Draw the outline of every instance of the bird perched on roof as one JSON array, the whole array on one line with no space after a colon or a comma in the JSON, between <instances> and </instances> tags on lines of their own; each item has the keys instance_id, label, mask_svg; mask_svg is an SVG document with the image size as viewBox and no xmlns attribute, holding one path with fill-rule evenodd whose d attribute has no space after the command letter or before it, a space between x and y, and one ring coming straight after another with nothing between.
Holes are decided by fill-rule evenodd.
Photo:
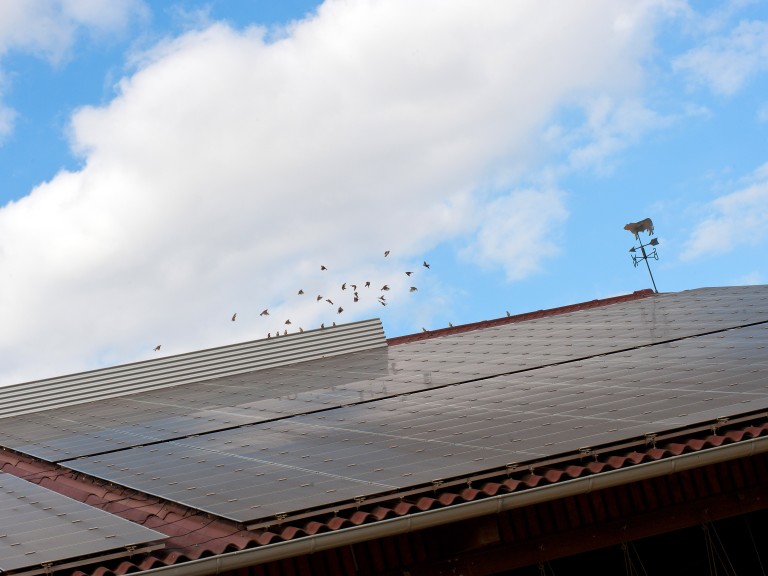
<instances>
[{"instance_id":1,"label":"bird perched on roof","mask_svg":"<svg viewBox=\"0 0 768 576\"><path fill-rule=\"evenodd\" d=\"M260 316L265 316L269 315L268 309L264 309L260 314Z\"/></svg>"},{"instance_id":2,"label":"bird perched on roof","mask_svg":"<svg viewBox=\"0 0 768 576\"><path fill-rule=\"evenodd\" d=\"M272 338L271 337L271 333L268 333L267 338L268 339Z\"/></svg>"},{"instance_id":3,"label":"bird perched on roof","mask_svg":"<svg viewBox=\"0 0 768 576\"><path fill-rule=\"evenodd\" d=\"M453 324L450 322L448 323L449 327L453 327Z\"/></svg>"},{"instance_id":4,"label":"bird perched on roof","mask_svg":"<svg viewBox=\"0 0 768 576\"><path fill-rule=\"evenodd\" d=\"M414 292L418 290L417 287L413 286L411 286L409 290L410 292Z\"/></svg>"},{"instance_id":5,"label":"bird perched on roof","mask_svg":"<svg viewBox=\"0 0 768 576\"><path fill-rule=\"evenodd\" d=\"M429 269L430 267L429 262L428 264L425 260L423 263L423 265L424 267Z\"/></svg>"},{"instance_id":6,"label":"bird perched on roof","mask_svg":"<svg viewBox=\"0 0 768 576\"><path fill-rule=\"evenodd\" d=\"M506 311L506 317L510 317L511 315L509 311Z\"/></svg>"},{"instance_id":7,"label":"bird perched on roof","mask_svg":"<svg viewBox=\"0 0 768 576\"><path fill-rule=\"evenodd\" d=\"M422 330L424 333L428 332L428 331L427 329L423 327Z\"/></svg>"},{"instance_id":8,"label":"bird perched on roof","mask_svg":"<svg viewBox=\"0 0 768 576\"><path fill-rule=\"evenodd\" d=\"M377 298L381 301L385 301L386 299L384 295L381 295Z\"/></svg>"},{"instance_id":9,"label":"bird perched on roof","mask_svg":"<svg viewBox=\"0 0 768 576\"><path fill-rule=\"evenodd\" d=\"M406 271L405 274L410 277L413 273L412 271Z\"/></svg>"},{"instance_id":10,"label":"bird perched on roof","mask_svg":"<svg viewBox=\"0 0 768 576\"><path fill-rule=\"evenodd\" d=\"M234 313L231 319L232 322L233 320L233 323L236 319L237 313Z\"/></svg>"},{"instance_id":11,"label":"bird perched on roof","mask_svg":"<svg viewBox=\"0 0 768 576\"><path fill-rule=\"evenodd\" d=\"M155 351L159 351L161 349L161 345L157 345L153 350Z\"/></svg>"},{"instance_id":12,"label":"bird perched on roof","mask_svg":"<svg viewBox=\"0 0 768 576\"><path fill-rule=\"evenodd\" d=\"M388 250L387 249L384 253L384 257L387 257L389 255L390 251Z\"/></svg>"},{"instance_id":13,"label":"bird perched on roof","mask_svg":"<svg viewBox=\"0 0 768 576\"><path fill-rule=\"evenodd\" d=\"M327 270L327 267L323 265L320 266L321 271L323 271Z\"/></svg>"},{"instance_id":14,"label":"bird perched on roof","mask_svg":"<svg viewBox=\"0 0 768 576\"><path fill-rule=\"evenodd\" d=\"M299 327L299 330L302 334L304 331L302 327Z\"/></svg>"},{"instance_id":15,"label":"bird perched on roof","mask_svg":"<svg viewBox=\"0 0 768 576\"><path fill-rule=\"evenodd\" d=\"M339 305L337 312L339 314L341 314L343 312L343 308L340 306Z\"/></svg>"},{"instance_id":16,"label":"bird perched on roof","mask_svg":"<svg viewBox=\"0 0 768 576\"><path fill-rule=\"evenodd\" d=\"M304 293L303 289L301 289L298 291L298 295L303 295Z\"/></svg>"},{"instance_id":17,"label":"bird perched on roof","mask_svg":"<svg viewBox=\"0 0 768 576\"><path fill-rule=\"evenodd\" d=\"M387 304L385 301L381 300L379 300L380 304L384 306L388 305Z\"/></svg>"},{"instance_id":18,"label":"bird perched on roof","mask_svg":"<svg viewBox=\"0 0 768 576\"><path fill-rule=\"evenodd\" d=\"M323 322L322 324L321 322L320 329L324 329L325 327Z\"/></svg>"},{"instance_id":19,"label":"bird perched on roof","mask_svg":"<svg viewBox=\"0 0 768 576\"><path fill-rule=\"evenodd\" d=\"M286 329L284 332L284 335L287 335L288 333Z\"/></svg>"}]
</instances>

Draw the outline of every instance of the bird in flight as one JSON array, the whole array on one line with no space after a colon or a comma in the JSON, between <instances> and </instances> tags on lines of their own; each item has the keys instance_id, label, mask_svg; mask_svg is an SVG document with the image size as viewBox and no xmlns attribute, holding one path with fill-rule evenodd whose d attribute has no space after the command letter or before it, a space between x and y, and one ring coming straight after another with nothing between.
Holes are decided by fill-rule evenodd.
<instances>
[{"instance_id":1,"label":"bird in flight","mask_svg":"<svg viewBox=\"0 0 768 576\"><path fill-rule=\"evenodd\" d=\"M429 262L428 264L425 260L423 263L423 265L424 267L429 269L430 267Z\"/></svg>"},{"instance_id":2,"label":"bird in flight","mask_svg":"<svg viewBox=\"0 0 768 576\"><path fill-rule=\"evenodd\" d=\"M321 270L322 271L328 270L327 269L327 267L323 265L322 264L320 268Z\"/></svg>"},{"instance_id":3,"label":"bird in flight","mask_svg":"<svg viewBox=\"0 0 768 576\"><path fill-rule=\"evenodd\" d=\"M380 304L384 306L388 305L387 304L385 301L381 300L379 300Z\"/></svg>"},{"instance_id":4,"label":"bird in flight","mask_svg":"<svg viewBox=\"0 0 768 576\"><path fill-rule=\"evenodd\" d=\"M265 316L269 315L268 309L264 309L260 314L260 316Z\"/></svg>"},{"instance_id":5,"label":"bird in flight","mask_svg":"<svg viewBox=\"0 0 768 576\"><path fill-rule=\"evenodd\" d=\"M410 277L413 273L412 271L406 271L405 274Z\"/></svg>"},{"instance_id":6,"label":"bird in flight","mask_svg":"<svg viewBox=\"0 0 768 576\"><path fill-rule=\"evenodd\" d=\"M371 285L370 281L366 281L365 283L365 287L370 287L370 283Z\"/></svg>"},{"instance_id":7,"label":"bird in flight","mask_svg":"<svg viewBox=\"0 0 768 576\"><path fill-rule=\"evenodd\" d=\"M285 323L286 325L290 325L291 323L290 319L286 320Z\"/></svg>"},{"instance_id":8,"label":"bird in flight","mask_svg":"<svg viewBox=\"0 0 768 576\"><path fill-rule=\"evenodd\" d=\"M390 290L389 286L385 284L381 289L382 291L386 291Z\"/></svg>"},{"instance_id":9,"label":"bird in flight","mask_svg":"<svg viewBox=\"0 0 768 576\"><path fill-rule=\"evenodd\" d=\"M157 345L153 350L155 351L159 351L161 349L161 345Z\"/></svg>"},{"instance_id":10,"label":"bird in flight","mask_svg":"<svg viewBox=\"0 0 768 576\"><path fill-rule=\"evenodd\" d=\"M350 286L352 289L352 290L356 292L357 290L357 285L353 284L350 284Z\"/></svg>"},{"instance_id":11,"label":"bird in flight","mask_svg":"<svg viewBox=\"0 0 768 576\"><path fill-rule=\"evenodd\" d=\"M359 298L356 292L354 295L353 301L356 302L360 301L359 300Z\"/></svg>"},{"instance_id":12,"label":"bird in flight","mask_svg":"<svg viewBox=\"0 0 768 576\"><path fill-rule=\"evenodd\" d=\"M343 308L340 306L339 305L337 312L339 314L341 314L343 312Z\"/></svg>"},{"instance_id":13,"label":"bird in flight","mask_svg":"<svg viewBox=\"0 0 768 576\"><path fill-rule=\"evenodd\" d=\"M322 295L318 295L316 299L316 301L318 301L322 300L323 296Z\"/></svg>"},{"instance_id":14,"label":"bird in flight","mask_svg":"<svg viewBox=\"0 0 768 576\"><path fill-rule=\"evenodd\" d=\"M298 291L298 295L303 295L304 293L303 289L301 289Z\"/></svg>"},{"instance_id":15,"label":"bird in flight","mask_svg":"<svg viewBox=\"0 0 768 576\"><path fill-rule=\"evenodd\" d=\"M332 305L333 305L333 304L332 300L328 298L327 300L326 298L326 302L327 302Z\"/></svg>"},{"instance_id":16,"label":"bird in flight","mask_svg":"<svg viewBox=\"0 0 768 576\"><path fill-rule=\"evenodd\" d=\"M342 290L346 290L346 283L343 283L341 287Z\"/></svg>"},{"instance_id":17,"label":"bird in flight","mask_svg":"<svg viewBox=\"0 0 768 576\"><path fill-rule=\"evenodd\" d=\"M237 313L234 313L231 319L232 322L233 320L233 323L236 319Z\"/></svg>"},{"instance_id":18,"label":"bird in flight","mask_svg":"<svg viewBox=\"0 0 768 576\"><path fill-rule=\"evenodd\" d=\"M384 253L384 257L387 257L389 255L390 251L388 250L387 249Z\"/></svg>"},{"instance_id":19,"label":"bird in flight","mask_svg":"<svg viewBox=\"0 0 768 576\"><path fill-rule=\"evenodd\" d=\"M417 287L413 286L411 286L409 290L410 292L414 292L418 290Z\"/></svg>"}]
</instances>

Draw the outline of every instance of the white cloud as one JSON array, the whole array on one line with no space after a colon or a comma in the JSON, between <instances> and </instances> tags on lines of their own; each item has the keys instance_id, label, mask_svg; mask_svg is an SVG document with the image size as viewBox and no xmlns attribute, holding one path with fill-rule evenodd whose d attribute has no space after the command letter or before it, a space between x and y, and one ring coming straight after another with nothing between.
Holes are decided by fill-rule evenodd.
<instances>
[{"instance_id":1,"label":"white cloud","mask_svg":"<svg viewBox=\"0 0 768 576\"><path fill-rule=\"evenodd\" d=\"M520 280L540 271L543 261L559 254L560 230L568 216L561 193L555 190L520 190L490 202L485 208L475 240L461 253L463 257L485 267L502 266L509 280Z\"/></svg>"},{"instance_id":2,"label":"white cloud","mask_svg":"<svg viewBox=\"0 0 768 576\"><path fill-rule=\"evenodd\" d=\"M757 245L765 239L768 226L768 162L754 172L753 181L740 190L721 196L707 205L706 209L707 215L695 228L686 242L681 257L684 261L708 255L728 253L742 245Z\"/></svg>"},{"instance_id":3,"label":"white cloud","mask_svg":"<svg viewBox=\"0 0 768 576\"><path fill-rule=\"evenodd\" d=\"M81 109L72 120L71 142L85 162L78 173L61 173L23 199L0 210L0 313L5 328L0 334L0 383L145 357L156 343L170 352L258 337L282 326L283 316L306 328L324 322L374 316L383 311L372 297L350 306L343 318L316 304L313 294L352 298L338 289L342 282L392 284L392 309L409 302L397 295L408 288L402 271L443 241L470 237L470 250L481 264L503 267L511 280L535 273L558 249L556 229L567 216L561 195L552 191L521 191L499 198L501 190L514 189L513 175L536 160L535 135L559 106L591 100L599 94L629 98L641 84L641 69L655 15L652 3L606 0L577 3L506 2L422 2L416 7L408 0L351 2L327 1L312 18L292 25L273 43L259 27L240 33L220 24L185 35L144 55L137 72L120 83L118 96L105 107ZM273 312L267 320L257 315L266 306ZM307 301L297 298L298 287L307 291Z\"/></svg>"},{"instance_id":4,"label":"white cloud","mask_svg":"<svg viewBox=\"0 0 768 576\"><path fill-rule=\"evenodd\" d=\"M78 35L87 32L101 38L123 31L131 18L145 14L146 10L142 0L3 0L0 4L0 140L12 132L16 112L2 103L9 87L8 82L3 82L3 70L7 65L7 59L10 53L16 52L29 53L47 60L55 65L67 59Z\"/></svg>"},{"instance_id":5,"label":"white cloud","mask_svg":"<svg viewBox=\"0 0 768 576\"><path fill-rule=\"evenodd\" d=\"M737 92L755 75L768 70L768 22L756 21L742 21L726 36L715 36L703 45L688 52L676 59L673 63L675 69L687 73L695 80L709 86L711 90L718 94L731 95Z\"/></svg>"}]
</instances>

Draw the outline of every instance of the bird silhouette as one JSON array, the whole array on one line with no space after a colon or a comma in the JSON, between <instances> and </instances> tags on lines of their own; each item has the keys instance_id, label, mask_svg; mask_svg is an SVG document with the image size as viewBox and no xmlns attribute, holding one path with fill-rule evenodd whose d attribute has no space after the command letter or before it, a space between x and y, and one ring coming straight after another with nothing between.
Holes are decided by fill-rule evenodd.
<instances>
[{"instance_id":1,"label":"bird silhouette","mask_svg":"<svg viewBox=\"0 0 768 576\"><path fill-rule=\"evenodd\" d=\"M423 263L423 265L424 267L429 269L430 267L429 262L428 264L425 260Z\"/></svg>"},{"instance_id":2,"label":"bird silhouette","mask_svg":"<svg viewBox=\"0 0 768 576\"><path fill-rule=\"evenodd\" d=\"M286 320L285 323L286 325L290 325L291 323L290 319Z\"/></svg>"},{"instance_id":3,"label":"bird silhouette","mask_svg":"<svg viewBox=\"0 0 768 576\"><path fill-rule=\"evenodd\" d=\"M388 250L387 249L384 253L384 257L387 257L389 255L390 251Z\"/></svg>"},{"instance_id":4,"label":"bird silhouette","mask_svg":"<svg viewBox=\"0 0 768 576\"><path fill-rule=\"evenodd\" d=\"M157 345L153 350L155 351L159 351L161 349L161 345Z\"/></svg>"},{"instance_id":5,"label":"bird silhouette","mask_svg":"<svg viewBox=\"0 0 768 576\"><path fill-rule=\"evenodd\" d=\"M324 329L325 327L323 322L322 324L321 322L320 329Z\"/></svg>"},{"instance_id":6,"label":"bird silhouette","mask_svg":"<svg viewBox=\"0 0 768 576\"><path fill-rule=\"evenodd\" d=\"M264 309L260 314L260 316L265 316L269 315L268 309Z\"/></svg>"},{"instance_id":7,"label":"bird silhouette","mask_svg":"<svg viewBox=\"0 0 768 576\"><path fill-rule=\"evenodd\" d=\"M233 320L233 323L236 319L237 313L234 313L231 319L232 322Z\"/></svg>"},{"instance_id":8,"label":"bird silhouette","mask_svg":"<svg viewBox=\"0 0 768 576\"><path fill-rule=\"evenodd\" d=\"M425 333L429 331L425 328L423 327L422 327L422 331Z\"/></svg>"},{"instance_id":9,"label":"bird silhouette","mask_svg":"<svg viewBox=\"0 0 768 576\"><path fill-rule=\"evenodd\" d=\"M326 299L326 303L327 302L332 305L334 304L331 299Z\"/></svg>"},{"instance_id":10,"label":"bird silhouette","mask_svg":"<svg viewBox=\"0 0 768 576\"><path fill-rule=\"evenodd\" d=\"M322 300L323 296L322 295L318 295L316 299L316 301L318 301Z\"/></svg>"},{"instance_id":11,"label":"bird silhouette","mask_svg":"<svg viewBox=\"0 0 768 576\"><path fill-rule=\"evenodd\" d=\"M405 274L410 277L413 273L412 271L406 271Z\"/></svg>"},{"instance_id":12,"label":"bird silhouette","mask_svg":"<svg viewBox=\"0 0 768 576\"><path fill-rule=\"evenodd\" d=\"M450 322L448 323L449 327L453 327L453 324Z\"/></svg>"},{"instance_id":13,"label":"bird silhouette","mask_svg":"<svg viewBox=\"0 0 768 576\"><path fill-rule=\"evenodd\" d=\"M380 304L384 306L388 305L387 304L385 301L379 300Z\"/></svg>"},{"instance_id":14,"label":"bird silhouette","mask_svg":"<svg viewBox=\"0 0 768 576\"><path fill-rule=\"evenodd\" d=\"M346 290L346 283L343 283L341 287L342 290Z\"/></svg>"},{"instance_id":15,"label":"bird silhouette","mask_svg":"<svg viewBox=\"0 0 768 576\"><path fill-rule=\"evenodd\" d=\"M340 306L339 305L337 312L339 314L341 314L343 312L343 308Z\"/></svg>"},{"instance_id":16,"label":"bird silhouette","mask_svg":"<svg viewBox=\"0 0 768 576\"><path fill-rule=\"evenodd\" d=\"M382 286L381 290L384 291L388 291L390 290L389 286L385 284L386 285Z\"/></svg>"},{"instance_id":17,"label":"bird silhouette","mask_svg":"<svg viewBox=\"0 0 768 576\"><path fill-rule=\"evenodd\" d=\"M352 289L352 290L356 292L357 290L357 285L355 284L350 284L350 286Z\"/></svg>"},{"instance_id":18,"label":"bird silhouette","mask_svg":"<svg viewBox=\"0 0 768 576\"><path fill-rule=\"evenodd\" d=\"M414 292L418 290L417 287L413 286L411 286L409 290L410 292Z\"/></svg>"},{"instance_id":19,"label":"bird silhouette","mask_svg":"<svg viewBox=\"0 0 768 576\"><path fill-rule=\"evenodd\" d=\"M304 293L303 289L301 289L298 291L298 295L303 295Z\"/></svg>"},{"instance_id":20,"label":"bird silhouette","mask_svg":"<svg viewBox=\"0 0 768 576\"><path fill-rule=\"evenodd\" d=\"M370 281L366 281L365 284L366 289L368 287L370 287L370 283L371 285Z\"/></svg>"},{"instance_id":21,"label":"bird silhouette","mask_svg":"<svg viewBox=\"0 0 768 576\"><path fill-rule=\"evenodd\" d=\"M287 335L288 333L286 329L284 332L284 335Z\"/></svg>"},{"instance_id":22,"label":"bird silhouette","mask_svg":"<svg viewBox=\"0 0 768 576\"><path fill-rule=\"evenodd\" d=\"M384 295L382 295L377 298L381 301L385 301L386 299Z\"/></svg>"},{"instance_id":23,"label":"bird silhouette","mask_svg":"<svg viewBox=\"0 0 768 576\"><path fill-rule=\"evenodd\" d=\"M268 333L267 338L270 339L271 337L271 333Z\"/></svg>"},{"instance_id":24,"label":"bird silhouette","mask_svg":"<svg viewBox=\"0 0 768 576\"><path fill-rule=\"evenodd\" d=\"M304 331L302 327L299 327L299 330L302 334Z\"/></svg>"},{"instance_id":25,"label":"bird silhouette","mask_svg":"<svg viewBox=\"0 0 768 576\"><path fill-rule=\"evenodd\" d=\"M323 265L320 266L321 271L323 271L327 270L327 267Z\"/></svg>"}]
</instances>

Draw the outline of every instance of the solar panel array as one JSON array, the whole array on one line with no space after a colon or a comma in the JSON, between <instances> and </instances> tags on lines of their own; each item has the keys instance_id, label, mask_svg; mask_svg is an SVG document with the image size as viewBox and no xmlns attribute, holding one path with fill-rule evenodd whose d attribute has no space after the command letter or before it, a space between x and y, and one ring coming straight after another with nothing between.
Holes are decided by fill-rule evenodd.
<instances>
[{"instance_id":1,"label":"solar panel array","mask_svg":"<svg viewBox=\"0 0 768 576\"><path fill-rule=\"evenodd\" d=\"M60 565L72 560L84 557L96 559L125 557L163 547L161 542L167 536L76 501L12 475L0 473L0 572L14 571L19 574L52 572L44 568L46 564Z\"/></svg>"},{"instance_id":2,"label":"solar panel array","mask_svg":"<svg viewBox=\"0 0 768 576\"><path fill-rule=\"evenodd\" d=\"M605 354L768 320L768 295L758 287L741 287L666 294L631 302L421 341L404 345L362 351L339 356L164 388L0 420L0 435L5 446L51 461L62 462L73 458L323 410L503 374L518 372Z\"/></svg>"},{"instance_id":3,"label":"solar panel array","mask_svg":"<svg viewBox=\"0 0 768 576\"><path fill-rule=\"evenodd\" d=\"M766 351L768 312L767 287L740 287L658 295L640 300L340 356L222 377L0 420L2 444L94 476L246 524L255 524L283 514L291 514L517 463L523 463L736 414L768 409Z\"/></svg>"}]
</instances>

